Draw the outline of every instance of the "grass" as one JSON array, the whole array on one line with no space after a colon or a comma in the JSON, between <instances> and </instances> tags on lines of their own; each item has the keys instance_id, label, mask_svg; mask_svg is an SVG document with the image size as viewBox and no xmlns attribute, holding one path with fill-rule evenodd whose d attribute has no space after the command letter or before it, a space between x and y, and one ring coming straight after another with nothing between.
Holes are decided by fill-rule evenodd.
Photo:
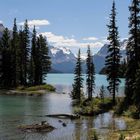
<instances>
[{"instance_id":1,"label":"grass","mask_svg":"<svg viewBox=\"0 0 140 140\"><path fill-rule=\"evenodd\" d=\"M44 90L51 91L55 91L55 89L52 85L46 84L44 85L40 85L28 87L22 87L24 86L18 87L17 86L16 90L23 91L33 91Z\"/></svg>"},{"instance_id":2,"label":"grass","mask_svg":"<svg viewBox=\"0 0 140 140\"><path fill-rule=\"evenodd\" d=\"M46 84L42 85L28 87L20 86L15 89L9 90L7 90L7 93L5 90L4 94L9 95L24 95L35 96L33 95L38 96L48 93L46 92L48 91L52 92L55 91L55 89L52 85Z\"/></svg>"},{"instance_id":3,"label":"grass","mask_svg":"<svg viewBox=\"0 0 140 140\"><path fill-rule=\"evenodd\" d=\"M105 133L101 134L100 132L98 133L97 134L95 129L93 129L88 133L88 140L94 140L94 138L98 139L111 140L140 140L140 121L138 120L136 120L131 118L125 117L121 117L125 120L127 127L125 130L120 130L110 128L112 127L107 128L110 129Z\"/></svg>"},{"instance_id":4,"label":"grass","mask_svg":"<svg viewBox=\"0 0 140 140\"><path fill-rule=\"evenodd\" d=\"M108 132L106 132L105 137L100 135L97 136L100 138L105 138L105 140L140 140L140 121L137 116L139 115L136 106L132 105L125 110L127 111L123 111L124 112L120 114L120 116L126 123L126 129L124 130L113 129L110 127L108 128ZM80 104L75 106L74 107L74 112L77 113L82 114L80 115L92 116L107 112L111 110L112 111L116 114L119 112L122 112L122 110L126 105L123 101L125 99L122 97L117 97L116 99L116 103L115 107L112 103L112 98L106 98L103 100L99 98L95 98L90 101L83 99ZM90 131L90 136L88 137L92 136L92 140L94 137L93 137L95 134L93 130L91 133Z\"/></svg>"},{"instance_id":5,"label":"grass","mask_svg":"<svg viewBox=\"0 0 140 140\"><path fill-rule=\"evenodd\" d=\"M97 115L108 111L111 110L113 105L112 104L112 99L110 98L105 98L104 101L102 99L98 98L95 98L91 100L92 101L84 100L82 101L80 105L77 106L77 104L74 108L74 112L82 115L91 116Z\"/></svg>"},{"instance_id":6,"label":"grass","mask_svg":"<svg viewBox=\"0 0 140 140\"><path fill-rule=\"evenodd\" d=\"M123 117L123 118L125 121L127 126L126 130L121 131L119 130L114 130L113 132L113 130L108 133L108 139L113 140L123 140L120 138L125 137L125 139L134 140L140 140L140 120L138 120L126 117Z\"/></svg>"}]
</instances>

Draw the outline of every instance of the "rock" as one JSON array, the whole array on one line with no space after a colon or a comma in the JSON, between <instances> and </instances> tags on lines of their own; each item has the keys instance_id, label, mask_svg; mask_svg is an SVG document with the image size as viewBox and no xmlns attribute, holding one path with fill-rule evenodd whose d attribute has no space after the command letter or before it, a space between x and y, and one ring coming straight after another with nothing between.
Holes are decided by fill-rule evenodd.
<instances>
[{"instance_id":1,"label":"rock","mask_svg":"<svg viewBox=\"0 0 140 140\"><path fill-rule=\"evenodd\" d=\"M62 126L65 127L67 126L66 123L62 123Z\"/></svg>"},{"instance_id":2,"label":"rock","mask_svg":"<svg viewBox=\"0 0 140 140\"><path fill-rule=\"evenodd\" d=\"M45 125L46 123L46 121L41 121L41 125Z\"/></svg>"},{"instance_id":3,"label":"rock","mask_svg":"<svg viewBox=\"0 0 140 140\"><path fill-rule=\"evenodd\" d=\"M77 114L49 114L44 116L49 117L51 117L64 118L77 119L79 119L81 117Z\"/></svg>"},{"instance_id":4,"label":"rock","mask_svg":"<svg viewBox=\"0 0 140 140\"><path fill-rule=\"evenodd\" d=\"M57 121L61 123L62 121L63 120L59 120Z\"/></svg>"},{"instance_id":5,"label":"rock","mask_svg":"<svg viewBox=\"0 0 140 140\"><path fill-rule=\"evenodd\" d=\"M46 121L42 121L40 126L40 124L27 125L21 126L18 127L18 128L23 131L26 132L50 132L55 129L54 127L48 124L44 124L46 123Z\"/></svg>"}]
</instances>

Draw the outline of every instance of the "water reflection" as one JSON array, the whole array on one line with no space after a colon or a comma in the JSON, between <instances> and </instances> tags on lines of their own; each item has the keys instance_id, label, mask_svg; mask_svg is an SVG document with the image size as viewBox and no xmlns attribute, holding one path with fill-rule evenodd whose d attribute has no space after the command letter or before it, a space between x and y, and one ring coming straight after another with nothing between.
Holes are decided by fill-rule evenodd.
<instances>
[{"instance_id":1,"label":"water reflection","mask_svg":"<svg viewBox=\"0 0 140 140\"><path fill-rule=\"evenodd\" d=\"M38 139L44 140L48 139L49 140L83 140L90 139L90 134L93 129L95 129L101 134L107 133L109 130L113 130L117 129L122 130L126 128L125 122L121 119L120 118L116 118L111 114L113 113L105 113L98 116L96 118L92 117L81 117L80 119L71 121L70 119L64 119L60 123L58 118L48 118L43 115L55 113L72 113L71 100L68 94L61 94L51 93L41 97L35 97L5 96L0 96L0 139L5 140L9 140L7 139L14 140L20 140L18 139L27 140L40 140ZM17 126L25 124L29 124L38 123L45 120L56 128L55 130L50 133L24 133L18 130ZM62 122L66 123L67 127L63 127ZM43 116L41 117L38 116Z\"/></svg>"},{"instance_id":2,"label":"water reflection","mask_svg":"<svg viewBox=\"0 0 140 140\"><path fill-rule=\"evenodd\" d=\"M98 130L102 129L106 129L117 130L115 129L119 130L123 130L126 129L126 125L124 120L120 118L115 118L113 115L113 113L109 112L107 113L106 113L98 115L99 116L95 118L94 123L94 127Z\"/></svg>"}]
</instances>

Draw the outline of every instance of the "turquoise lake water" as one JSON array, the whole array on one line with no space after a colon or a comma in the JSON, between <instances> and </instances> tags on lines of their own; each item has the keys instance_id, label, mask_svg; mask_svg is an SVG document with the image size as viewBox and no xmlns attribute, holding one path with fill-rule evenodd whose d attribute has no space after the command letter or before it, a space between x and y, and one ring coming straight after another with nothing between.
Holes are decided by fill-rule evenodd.
<instances>
[{"instance_id":1,"label":"turquoise lake water","mask_svg":"<svg viewBox=\"0 0 140 140\"><path fill-rule=\"evenodd\" d=\"M57 90L57 92L64 92L69 93L72 89L72 85L74 77L74 74L48 74L46 82L55 86ZM106 87L108 86L108 81L107 83L106 77L107 76L103 75L96 74L95 77L95 94L96 96L99 92L101 86L104 85ZM124 87L125 81L124 79L120 79L121 81L120 86L119 84L119 89L118 96L122 96L124 92ZM86 94L86 76L84 73L83 77L84 81L83 82L83 87L84 87L83 89ZM106 89L106 93L109 94L107 89Z\"/></svg>"},{"instance_id":2,"label":"turquoise lake water","mask_svg":"<svg viewBox=\"0 0 140 140\"><path fill-rule=\"evenodd\" d=\"M71 105L71 100L69 94L60 94L63 92L69 93L71 89L71 86L73 82L73 74L49 74L47 78L47 83L54 85L57 89L58 92L45 94L45 95L40 97L18 96L0 95L0 140L88 140L88 135L90 130L94 128L105 138L105 134L109 132L113 128L120 130L124 130L126 127L124 120L120 118L116 118L110 113L106 113L99 115L95 117L82 117L77 120L63 119L62 121L66 123L67 127L63 127L62 123L60 123L58 118L51 118L45 117L46 114L63 113L73 113L73 109ZM49 133L41 133L23 132L18 129L18 126L22 125L26 125L39 123L42 121L46 121L56 128L55 130ZM96 75L96 93L101 85L107 86L106 76L101 75ZM122 90L124 85L124 81L123 78L120 86ZM110 126L114 126L111 129ZM38 117L41 115L43 117ZM85 75L84 78L85 80ZM84 84L85 86L85 81Z\"/></svg>"}]
</instances>

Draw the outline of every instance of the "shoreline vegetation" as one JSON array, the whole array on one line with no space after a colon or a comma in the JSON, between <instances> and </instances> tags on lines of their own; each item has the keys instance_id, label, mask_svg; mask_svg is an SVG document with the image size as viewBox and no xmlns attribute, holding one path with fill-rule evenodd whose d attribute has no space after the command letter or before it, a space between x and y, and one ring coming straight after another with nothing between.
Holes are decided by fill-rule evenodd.
<instances>
[{"instance_id":1,"label":"shoreline vegetation","mask_svg":"<svg viewBox=\"0 0 140 140\"><path fill-rule=\"evenodd\" d=\"M134 105L131 106L125 111L121 114L119 114L119 111L122 103L124 99L124 97L117 97L116 99L116 103L115 106L112 102L112 98L105 98L103 99L99 98L95 98L91 100L83 99L81 100L80 104L73 104L74 112L75 113L84 116L92 117L96 117L96 116L104 113L109 112L113 113L113 116L117 118L121 118L125 121L126 127L124 130L119 130L115 128L112 128L108 127L109 131L107 136L106 134L106 139L113 140L140 140L140 122L138 118L137 119L136 108ZM89 137L94 139L95 138L100 139L101 135L96 132L96 130L92 129Z\"/></svg>"},{"instance_id":2,"label":"shoreline vegetation","mask_svg":"<svg viewBox=\"0 0 140 140\"><path fill-rule=\"evenodd\" d=\"M14 89L0 89L0 94L3 95L14 95L29 96L41 96L48 93L49 92L54 92L56 90L55 87L51 86L53 85L47 84L43 84L45 85L29 86L31 87L20 86Z\"/></svg>"}]
</instances>

